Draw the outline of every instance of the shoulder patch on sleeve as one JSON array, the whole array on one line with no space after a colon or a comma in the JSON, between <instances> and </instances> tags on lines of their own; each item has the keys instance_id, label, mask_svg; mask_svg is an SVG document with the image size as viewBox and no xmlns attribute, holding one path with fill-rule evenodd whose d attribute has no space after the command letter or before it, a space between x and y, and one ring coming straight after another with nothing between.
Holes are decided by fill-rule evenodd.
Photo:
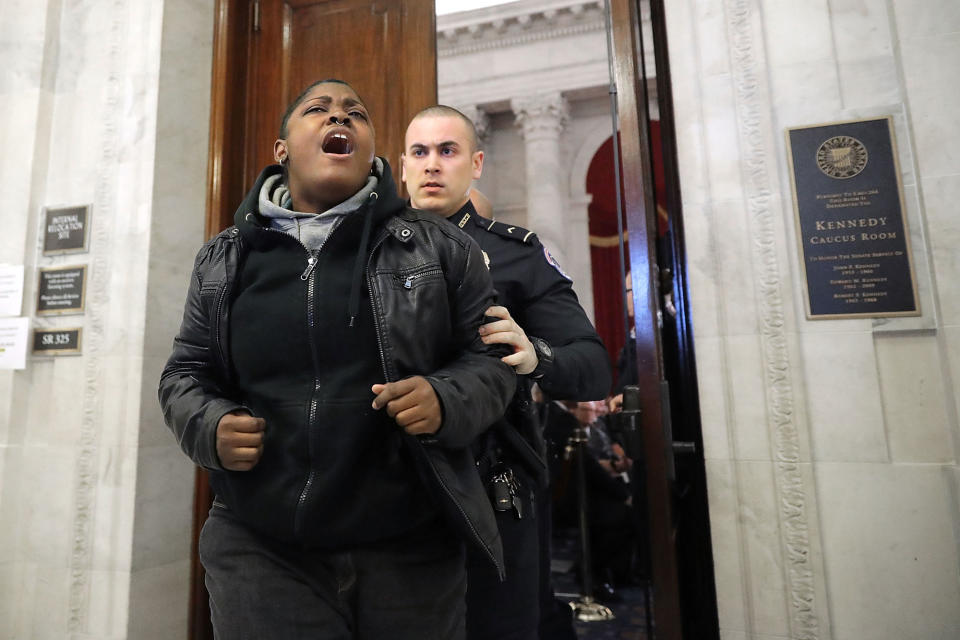
<instances>
[{"instance_id":1,"label":"shoulder patch on sleeve","mask_svg":"<svg viewBox=\"0 0 960 640\"><path fill-rule=\"evenodd\" d=\"M552 267L563 277L573 283L573 279L567 274L563 271L556 259L552 256L547 248L543 245L543 252L546 260L548 264Z\"/></svg>"},{"instance_id":2,"label":"shoulder patch on sleeve","mask_svg":"<svg viewBox=\"0 0 960 640\"><path fill-rule=\"evenodd\" d=\"M477 216L477 224L483 227L487 231L503 237L508 238L522 242L526 244L531 244L536 237L535 233L516 225L512 225L492 220L483 219Z\"/></svg>"}]
</instances>

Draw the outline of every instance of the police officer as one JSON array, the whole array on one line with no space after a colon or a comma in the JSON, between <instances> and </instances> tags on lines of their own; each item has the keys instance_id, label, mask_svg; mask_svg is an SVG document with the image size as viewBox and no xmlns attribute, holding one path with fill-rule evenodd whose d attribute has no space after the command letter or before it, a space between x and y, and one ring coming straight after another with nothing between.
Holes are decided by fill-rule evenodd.
<instances>
[{"instance_id":1,"label":"police officer","mask_svg":"<svg viewBox=\"0 0 960 640\"><path fill-rule=\"evenodd\" d=\"M484 154L479 148L475 129L471 120L452 107L434 106L419 112L407 127L401 172L413 206L445 217L471 236L481 247L498 293L498 305L486 310L491 321L479 328L483 342L511 345L513 353L502 358L518 372L518 390L505 416L474 444L479 470L490 491L504 545L507 579L502 583L491 566L480 557L468 557L467 630L468 640L536 640L540 616L541 570L549 576L548 539L541 542L541 521L549 518L549 495L544 489L548 480L543 442L530 392L534 381L552 398L584 400L605 398L610 386L610 367L604 346L580 305L569 280L533 232L479 215L470 200L471 183L481 176Z\"/></svg>"}]
</instances>

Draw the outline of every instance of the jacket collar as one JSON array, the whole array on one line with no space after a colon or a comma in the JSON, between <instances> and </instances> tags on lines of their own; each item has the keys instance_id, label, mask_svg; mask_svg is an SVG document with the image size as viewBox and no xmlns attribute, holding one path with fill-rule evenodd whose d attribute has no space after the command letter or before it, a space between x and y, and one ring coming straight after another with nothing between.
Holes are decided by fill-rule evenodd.
<instances>
[{"instance_id":1,"label":"jacket collar","mask_svg":"<svg viewBox=\"0 0 960 640\"><path fill-rule=\"evenodd\" d=\"M259 211L259 196L263 183L271 176L282 173L280 165L273 164L263 169L235 213L234 222L244 239L254 248L263 248L272 234L262 233L262 230L269 227L269 222ZM383 168L375 193L377 194L376 203L372 211L374 225L380 223L405 207L404 201L399 197L389 164L381 157ZM403 240L402 231L398 228L398 238Z\"/></svg>"}]
</instances>

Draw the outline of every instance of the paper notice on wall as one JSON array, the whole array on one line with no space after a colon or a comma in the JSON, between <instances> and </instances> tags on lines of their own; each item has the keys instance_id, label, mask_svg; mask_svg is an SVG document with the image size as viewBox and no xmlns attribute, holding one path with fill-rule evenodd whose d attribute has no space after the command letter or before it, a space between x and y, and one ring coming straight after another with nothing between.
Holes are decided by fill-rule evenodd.
<instances>
[{"instance_id":1,"label":"paper notice on wall","mask_svg":"<svg viewBox=\"0 0 960 640\"><path fill-rule=\"evenodd\" d=\"M0 318L21 315L24 279L24 265L0 265Z\"/></svg>"},{"instance_id":2,"label":"paper notice on wall","mask_svg":"<svg viewBox=\"0 0 960 640\"><path fill-rule=\"evenodd\" d=\"M20 318L0 318L0 369L25 369L28 334L29 318L22 317Z\"/></svg>"}]
</instances>

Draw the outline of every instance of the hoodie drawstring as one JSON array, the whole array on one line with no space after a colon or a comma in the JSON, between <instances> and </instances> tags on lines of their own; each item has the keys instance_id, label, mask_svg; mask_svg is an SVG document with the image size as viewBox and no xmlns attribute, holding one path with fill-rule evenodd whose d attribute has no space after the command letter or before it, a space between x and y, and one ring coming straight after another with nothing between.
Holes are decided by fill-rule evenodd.
<instances>
[{"instance_id":1,"label":"hoodie drawstring","mask_svg":"<svg viewBox=\"0 0 960 640\"><path fill-rule=\"evenodd\" d=\"M355 260L348 306L349 322L348 326L353 327L359 308L360 293L362 284L362 278L367 249L372 226L373 210L378 197L375 191L370 194L367 203L367 210L365 216L362 233Z\"/></svg>"}]
</instances>

